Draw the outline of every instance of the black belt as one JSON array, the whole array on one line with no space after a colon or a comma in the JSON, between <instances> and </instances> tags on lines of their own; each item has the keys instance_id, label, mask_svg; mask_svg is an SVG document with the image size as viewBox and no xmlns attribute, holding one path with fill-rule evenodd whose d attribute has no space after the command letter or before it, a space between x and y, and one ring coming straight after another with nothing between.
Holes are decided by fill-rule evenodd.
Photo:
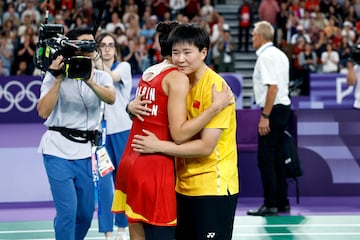
<instances>
[{"instance_id":1,"label":"black belt","mask_svg":"<svg viewBox=\"0 0 360 240\"><path fill-rule=\"evenodd\" d=\"M64 127L63 127L52 126L47 129L54 131L57 131L61 133L64 137L72 141L80 143L86 143L90 140L93 144L98 145L101 137L101 133L97 130L84 130L72 129Z\"/></svg>"}]
</instances>

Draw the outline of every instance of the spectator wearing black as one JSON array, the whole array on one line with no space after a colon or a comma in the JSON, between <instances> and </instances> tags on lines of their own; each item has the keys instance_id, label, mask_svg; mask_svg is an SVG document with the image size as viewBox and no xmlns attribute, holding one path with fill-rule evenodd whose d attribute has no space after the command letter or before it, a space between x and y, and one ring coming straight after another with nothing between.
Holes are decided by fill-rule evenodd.
<instances>
[{"instance_id":1,"label":"spectator wearing black","mask_svg":"<svg viewBox=\"0 0 360 240\"><path fill-rule=\"evenodd\" d=\"M13 73L17 73L19 69L20 63L22 63L21 66L24 66L23 62L27 63L25 73L28 75L32 75L34 71L35 67L33 60L35 54L36 48L36 43L35 43L33 38L31 35L25 34L24 37L24 42L20 43L18 50L16 51L14 64L13 67L14 70Z\"/></svg>"},{"instance_id":2,"label":"spectator wearing black","mask_svg":"<svg viewBox=\"0 0 360 240\"><path fill-rule=\"evenodd\" d=\"M307 96L309 96L310 92L310 73L313 73L317 71L317 57L315 51L313 51L312 45L309 43L305 43L304 47L304 51L300 52L298 58L299 56L300 74L302 82L300 86L300 91L301 89L300 95Z\"/></svg>"}]
</instances>

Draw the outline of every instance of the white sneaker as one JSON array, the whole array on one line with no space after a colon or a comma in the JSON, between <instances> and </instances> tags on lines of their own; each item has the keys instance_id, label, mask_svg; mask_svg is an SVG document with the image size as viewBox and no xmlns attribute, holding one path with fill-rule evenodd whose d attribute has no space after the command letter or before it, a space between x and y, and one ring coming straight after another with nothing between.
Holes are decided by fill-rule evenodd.
<instances>
[{"instance_id":1,"label":"white sneaker","mask_svg":"<svg viewBox=\"0 0 360 240\"><path fill-rule=\"evenodd\" d=\"M129 238L127 234L125 233L127 232L117 232L116 237L115 236L114 240L129 240Z\"/></svg>"}]
</instances>

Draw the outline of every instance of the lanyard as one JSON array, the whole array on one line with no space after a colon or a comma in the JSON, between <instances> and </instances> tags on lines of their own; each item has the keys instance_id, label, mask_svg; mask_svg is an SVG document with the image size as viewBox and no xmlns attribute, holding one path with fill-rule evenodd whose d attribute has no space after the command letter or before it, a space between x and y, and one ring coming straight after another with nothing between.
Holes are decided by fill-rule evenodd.
<instances>
[{"instance_id":1,"label":"lanyard","mask_svg":"<svg viewBox=\"0 0 360 240\"><path fill-rule=\"evenodd\" d=\"M100 103L100 111L98 124L96 129L101 130L102 130L102 134L101 145L97 146L98 145L94 144L91 146L91 154L92 170L94 186L95 202L95 209L99 209L97 210L100 211L99 206L100 206L99 202L100 202L99 180L98 161L96 151L99 146L103 146L105 144L104 135L104 131L105 133L105 140L106 138L106 123L103 124L104 120L103 115L104 117L104 112L105 104L102 100ZM100 127L103 128L103 125L105 129L99 129Z\"/></svg>"}]
</instances>

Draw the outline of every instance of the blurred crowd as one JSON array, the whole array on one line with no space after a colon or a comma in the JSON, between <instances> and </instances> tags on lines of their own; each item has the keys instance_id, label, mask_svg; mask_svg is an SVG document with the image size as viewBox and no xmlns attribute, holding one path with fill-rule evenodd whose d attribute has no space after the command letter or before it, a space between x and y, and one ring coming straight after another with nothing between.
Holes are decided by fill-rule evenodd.
<instances>
[{"instance_id":1,"label":"blurred crowd","mask_svg":"<svg viewBox=\"0 0 360 240\"><path fill-rule=\"evenodd\" d=\"M244 5L249 5L252 10L249 15L257 15L259 20L267 20L272 24L275 30L275 35L274 44L283 50L288 56L291 61L291 78L294 82L298 81L302 84L301 95L309 95L309 74L314 73L346 73L346 63L350 59L352 48L360 42L360 0L289 0L285 1L271 0L263 0L252 2L244 1ZM239 13L240 25L242 16L239 8ZM239 25L239 29L245 28Z\"/></svg>"},{"instance_id":2,"label":"blurred crowd","mask_svg":"<svg viewBox=\"0 0 360 240\"><path fill-rule=\"evenodd\" d=\"M267 20L273 25L276 31L274 43L288 54L292 64L291 79L306 79L307 75L312 72L334 73L346 70L346 63L351 54L351 48L360 41L360 0L242 0L238 10L239 30L237 45L232 38L230 26L226 21L223 15L214 8L217 3L224 4L225 0L109 0L105 1L95 0L51 0L47 1L21 0L5 0L0 2L1 43L0 48L0 75L31 75L40 73L33 62L37 42L39 38L39 27L46 19L48 23L60 24L64 26L65 35L69 29L81 26L94 26L101 8L105 9L98 32L111 32L115 34L120 45L118 56L132 65L132 74L139 74L150 65L159 62L161 58L159 48L155 34L155 28L158 21L171 20L196 23L210 31L211 43L207 64L213 67L218 72L234 72L234 52L243 48L248 52L251 47L251 31L254 21L261 20Z\"/></svg>"},{"instance_id":3,"label":"blurred crowd","mask_svg":"<svg viewBox=\"0 0 360 240\"><path fill-rule=\"evenodd\" d=\"M97 33L106 32L114 33L120 46L118 50L118 56L131 64L133 74L139 74L150 65L161 61L159 46L155 34L155 28L158 21L171 20L176 20L180 22L192 22L197 23L211 32L212 46L215 50L215 54L210 53L209 62L215 68L225 61L219 59L221 55L222 59L226 58L226 64L222 64L222 71L233 71L233 62L231 58L233 44L227 41L230 37L230 27L224 23L224 17L214 9L215 2L211 0L111 0L104 1L100 0L42 0L36 1L32 0L0 1L1 44L0 49L0 75L36 75L40 73L34 64L33 60L39 38L39 24L60 24L64 26L64 35L72 28L84 26L91 27L96 25L98 16L103 8L103 14ZM219 0L215 3L223 3L225 0Z\"/></svg>"}]
</instances>

